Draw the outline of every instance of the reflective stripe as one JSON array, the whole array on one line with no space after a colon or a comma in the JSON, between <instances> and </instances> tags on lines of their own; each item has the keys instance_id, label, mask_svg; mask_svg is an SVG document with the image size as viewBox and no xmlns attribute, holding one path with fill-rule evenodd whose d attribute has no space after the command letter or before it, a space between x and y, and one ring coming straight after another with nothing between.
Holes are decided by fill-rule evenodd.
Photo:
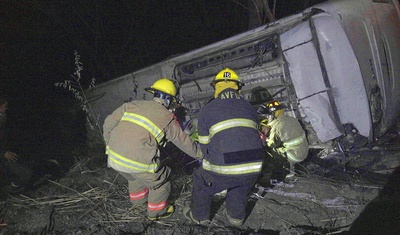
<instances>
[{"instance_id":1,"label":"reflective stripe","mask_svg":"<svg viewBox=\"0 0 400 235\"><path fill-rule=\"evenodd\" d=\"M198 135L198 142L201 144L207 144L211 141L210 140L209 136L202 136Z\"/></svg>"},{"instance_id":2,"label":"reflective stripe","mask_svg":"<svg viewBox=\"0 0 400 235\"><path fill-rule=\"evenodd\" d=\"M162 201L162 202L154 204L152 204L148 202L148 210L153 211L155 211L164 210L162 209L166 208L167 204L167 201Z\"/></svg>"},{"instance_id":3,"label":"reflective stripe","mask_svg":"<svg viewBox=\"0 0 400 235\"><path fill-rule=\"evenodd\" d=\"M286 147L292 147L298 145L304 141L306 140L305 134L302 135L302 136L293 140L286 142L285 142L282 144Z\"/></svg>"},{"instance_id":4,"label":"reflective stripe","mask_svg":"<svg viewBox=\"0 0 400 235\"><path fill-rule=\"evenodd\" d=\"M296 159L296 157L291 154L292 153L286 152L286 154L287 158L293 162L298 162L300 161Z\"/></svg>"},{"instance_id":5,"label":"reflective stripe","mask_svg":"<svg viewBox=\"0 0 400 235\"><path fill-rule=\"evenodd\" d=\"M202 163L202 165L203 169L207 170L221 174L234 175L244 174L253 173L257 173L261 171L262 165L262 161L258 162L247 163L230 166L213 165L208 161L204 159Z\"/></svg>"},{"instance_id":6,"label":"reflective stripe","mask_svg":"<svg viewBox=\"0 0 400 235\"><path fill-rule=\"evenodd\" d=\"M165 135L164 132L151 121L145 117L134 113L125 112L122 118L121 117L121 121L128 121L136 124L141 126L147 130L155 137L159 144L161 142Z\"/></svg>"},{"instance_id":7,"label":"reflective stripe","mask_svg":"<svg viewBox=\"0 0 400 235\"><path fill-rule=\"evenodd\" d=\"M278 150L278 152L287 157L287 159L292 161L293 162L300 162L303 160L298 160L295 155L293 155L290 151L290 149L286 149L284 147L276 149Z\"/></svg>"},{"instance_id":8,"label":"reflective stripe","mask_svg":"<svg viewBox=\"0 0 400 235\"><path fill-rule=\"evenodd\" d=\"M255 129L257 129L257 123L249 119L237 118L235 119L231 119L220 122L213 125L209 130L209 136L198 136L199 142L199 143L204 144L208 144L213 136L219 132L230 128L237 127L247 127Z\"/></svg>"},{"instance_id":9,"label":"reflective stripe","mask_svg":"<svg viewBox=\"0 0 400 235\"><path fill-rule=\"evenodd\" d=\"M110 160L119 165L133 170L139 172L147 172L154 173L158 168L158 164L154 163L155 164L145 164L135 161L131 160L120 155L113 151L107 145L107 149L106 153L107 153Z\"/></svg>"},{"instance_id":10,"label":"reflective stripe","mask_svg":"<svg viewBox=\"0 0 400 235\"><path fill-rule=\"evenodd\" d=\"M148 187L147 189L146 187L143 191L136 193L129 193L130 199L130 200L134 201L143 199L144 198L148 195L149 191Z\"/></svg>"},{"instance_id":11,"label":"reflective stripe","mask_svg":"<svg viewBox=\"0 0 400 235\"><path fill-rule=\"evenodd\" d=\"M287 149L283 148L285 147L279 147L281 148L276 148L276 150L279 154L284 155L286 154Z\"/></svg>"}]
</instances>

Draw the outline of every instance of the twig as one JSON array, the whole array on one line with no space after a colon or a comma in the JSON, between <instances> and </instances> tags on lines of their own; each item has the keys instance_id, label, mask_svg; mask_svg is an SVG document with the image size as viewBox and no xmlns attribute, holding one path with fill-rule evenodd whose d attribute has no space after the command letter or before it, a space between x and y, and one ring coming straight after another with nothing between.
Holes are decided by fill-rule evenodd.
<instances>
[{"instance_id":1,"label":"twig","mask_svg":"<svg viewBox=\"0 0 400 235\"><path fill-rule=\"evenodd\" d=\"M338 217L334 218L321 220L319 221L324 222L328 222L333 220L344 219L350 219L347 217Z\"/></svg>"},{"instance_id":2,"label":"twig","mask_svg":"<svg viewBox=\"0 0 400 235\"><path fill-rule=\"evenodd\" d=\"M336 206L325 206L328 208L337 208L344 207L355 206L353 207L364 206L362 205L336 205L338 206L334 205Z\"/></svg>"}]
</instances>

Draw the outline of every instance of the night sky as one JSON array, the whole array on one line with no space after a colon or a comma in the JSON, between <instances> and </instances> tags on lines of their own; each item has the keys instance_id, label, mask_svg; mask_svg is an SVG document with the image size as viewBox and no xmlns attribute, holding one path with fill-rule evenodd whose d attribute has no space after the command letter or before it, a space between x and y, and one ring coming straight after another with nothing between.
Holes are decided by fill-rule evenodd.
<instances>
[{"instance_id":1,"label":"night sky","mask_svg":"<svg viewBox=\"0 0 400 235\"><path fill-rule=\"evenodd\" d=\"M156 1L127 0L115 1L58 0L54 1L21 1L1 0L0 12L2 16L0 20L1 38L0 44L1 80L0 94L7 96L11 102L10 112L21 118L33 115L46 116L56 110L65 108L65 100L71 97L69 92L55 87L54 83L69 79L74 71L74 51L78 52L83 63L82 84L86 87L92 78L101 83L160 61L172 56L190 51L248 30L248 17L247 0L232 0L206 1L202 0ZM276 18L303 10L307 4L315 4L315 1L285 0L277 0Z\"/></svg>"},{"instance_id":2,"label":"night sky","mask_svg":"<svg viewBox=\"0 0 400 235\"><path fill-rule=\"evenodd\" d=\"M74 51L79 52L84 68L82 82L89 81L94 77L100 83L136 70L160 61L170 56L188 51L231 36L244 31L248 25L245 19L245 9L233 1L201 1L169 1L2 1L1 14L1 27L3 38L0 45L1 49L1 74L2 86L0 92L20 103L22 98L31 97L30 102L37 100L39 104L57 98L54 89L54 83L68 79L74 71Z\"/></svg>"}]
</instances>

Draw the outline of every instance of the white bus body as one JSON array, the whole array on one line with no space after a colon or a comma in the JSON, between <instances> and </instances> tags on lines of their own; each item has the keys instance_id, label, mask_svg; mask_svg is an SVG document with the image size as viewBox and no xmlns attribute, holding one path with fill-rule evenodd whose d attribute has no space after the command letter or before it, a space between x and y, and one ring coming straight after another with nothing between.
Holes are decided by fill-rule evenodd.
<instances>
[{"instance_id":1,"label":"white bus body","mask_svg":"<svg viewBox=\"0 0 400 235\"><path fill-rule=\"evenodd\" d=\"M379 140L398 120L400 112L400 12L398 1L380 0L332 0L314 6L299 13L255 29L166 60L99 85L88 91L88 98L94 111L99 118L98 124L102 125L104 118L122 103L137 99L151 99L144 89L158 79L165 77L176 81L183 106L193 115L213 96L214 91L209 84L220 70L228 67L236 71L245 85L240 93L256 107L271 95L287 105L289 114L298 118L305 127L311 148L332 148L342 141L345 148L360 147L366 143L373 143ZM354 141L355 137L363 140L361 144Z\"/></svg>"}]
</instances>

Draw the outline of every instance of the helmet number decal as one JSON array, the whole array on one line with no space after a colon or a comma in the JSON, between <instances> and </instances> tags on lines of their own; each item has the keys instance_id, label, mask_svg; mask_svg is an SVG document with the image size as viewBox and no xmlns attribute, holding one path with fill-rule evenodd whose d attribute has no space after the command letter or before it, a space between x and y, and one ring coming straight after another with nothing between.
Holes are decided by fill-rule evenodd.
<instances>
[{"instance_id":1,"label":"helmet number decal","mask_svg":"<svg viewBox=\"0 0 400 235\"><path fill-rule=\"evenodd\" d=\"M230 78L231 77L231 73L229 72L224 72L223 77L226 78Z\"/></svg>"}]
</instances>

